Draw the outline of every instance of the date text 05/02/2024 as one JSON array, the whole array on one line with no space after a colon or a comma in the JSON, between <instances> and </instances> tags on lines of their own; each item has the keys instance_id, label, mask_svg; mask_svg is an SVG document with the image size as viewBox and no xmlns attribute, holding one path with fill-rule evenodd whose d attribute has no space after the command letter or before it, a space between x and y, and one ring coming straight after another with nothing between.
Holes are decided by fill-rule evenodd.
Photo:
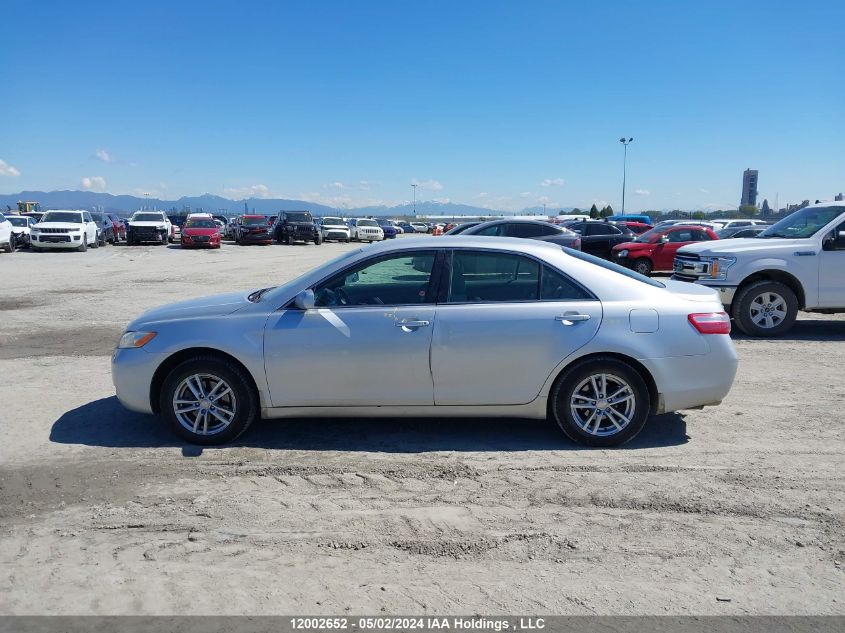
<instances>
[{"instance_id":1,"label":"date text 05/02/2024","mask_svg":"<svg viewBox=\"0 0 845 633\"><path fill-rule=\"evenodd\" d=\"M295 617L290 619L291 628L295 630L387 630L422 630L491 631L498 633L502 631L538 631L545 628L545 619L534 617L489 618L483 617L409 617L395 616L361 617L355 618L354 617Z\"/></svg>"}]
</instances>

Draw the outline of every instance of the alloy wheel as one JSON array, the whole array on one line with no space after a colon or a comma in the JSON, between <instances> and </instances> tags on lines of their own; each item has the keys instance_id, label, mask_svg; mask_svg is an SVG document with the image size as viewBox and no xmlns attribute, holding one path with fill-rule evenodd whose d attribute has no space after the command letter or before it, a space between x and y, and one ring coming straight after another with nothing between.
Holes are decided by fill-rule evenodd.
<instances>
[{"instance_id":1,"label":"alloy wheel","mask_svg":"<svg viewBox=\"0 0 845 633\"><path fill-rule=\"evenodd\" d=\"M594 436L605 437L617 434L627 427L634 417L636 406L636 397L633 389L622 377L608 373L598 373L590 376L581 381L574 390L570 399L570 409L574 421L581 430Z\"/></svg>"},{"instance_id":2,"label":"alloy wheel","mask_svg":"<svg viewBox=\"0 0 845 633\"><path fill-rule=\"evenodd\" d=\"M785 299L780 295L774 292L764 292L753 299L750 304L749 309L751 321L760 328L770 329L776 327L784 321L787 315L787 304Z\"/></svg>"},{"instance_id":3,"label":"alloy wheel","mask_svg":"<svg viewBox=\"0 0 845 633\"><path fill-rule=\"evenodd\" d=\"M180 425L192 433L200 435L215 435L228 428L235 418L237 410L237 403L233 389L222 379L212 374L203 373L189 375L176 388L172 401L173 412Z\"/></svg>"}]
</instances>

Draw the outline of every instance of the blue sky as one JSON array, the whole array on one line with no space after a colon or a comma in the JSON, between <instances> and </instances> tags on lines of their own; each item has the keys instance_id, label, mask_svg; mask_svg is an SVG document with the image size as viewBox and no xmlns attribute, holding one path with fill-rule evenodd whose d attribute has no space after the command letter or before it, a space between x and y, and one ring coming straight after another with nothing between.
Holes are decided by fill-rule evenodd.
<instances>
[{"instance_id":1,"label":"blue sky","mask_svg":"<svg viewBox=\"0 0 845 633\"><path fill-rule=\"evenodd\" d=\"M845 46L842 40L845 2L779 2L464 2L460 1L392 2L240 2L83 2L62 3L4 2L2 13L8 31L0 71L4 95L0 130L0 193L32 189L87 189L173 198L207 192L238 198L251 195L305 199L343 206L409 201L412 181L419 184L417 196L513 210L546 202L550 207L621 203L622 135L635 137L628 155L628 209L727 207L739 203L742 169L759 168L761 196L782 203L832 195L845 188Z\"/></svg>"}]
</instances>

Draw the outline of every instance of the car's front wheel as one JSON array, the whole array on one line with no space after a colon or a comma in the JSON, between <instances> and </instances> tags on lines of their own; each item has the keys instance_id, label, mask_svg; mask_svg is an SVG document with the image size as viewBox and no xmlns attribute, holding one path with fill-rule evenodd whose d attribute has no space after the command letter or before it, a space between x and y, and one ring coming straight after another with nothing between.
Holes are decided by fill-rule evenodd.
<instances>
[{"instance_id":1,"label":"car's front wheel","mask_svg":"<svg viewBox=\"0 0 845 633\"><path fill-rule=\"evenodd\" d=\"M634 263L633 267L634 271L640 274L645 276L649 276L652 272L653 268L652 264L650 260L646 258L638 258Z\"/></svg>"},{"instance_id":2,"label":"car's front wheel","mask_svg":"<svg viewBox=\"0 0 845 633\"><path fill-rule=\"evenodd\" d=\"M799 309L799 303L794 291L783 283L763 280L751 284L740 291L733 303L732 310L734 318L739 330L748 335L757 337L780 336L790 329L796 321Z\"/></svg>"},{"instance_id":3,"label":"car's front wheel","mask_svg":"<svg viewBox=\"0 0 845 633\"><path fill-rule=\"evenodd\" d=\"M244 432L258 415L258 399L250 380L242 369L230 361L212 356L203 356L185 361L173 369L164 381L159 403L161 413L170 423L174 431L182 438L193 443L205 445L218 445L233 441Z\"/></svg>"},{"instance_id":4,"label":"car's front wheel","mask_svg":"<svg viewBox=\"0 0 845 633\"><path fill-rule=\"evenodd\" d=\"M557 424L570 439L577 442L598 447L618 446L633 439L644 427L650 411L650 398L647 386L641 375L629 365L615 358L598 358L582 362L567 370L556 383L551 395L551 410Z\"/></svg>"}]
</instances>

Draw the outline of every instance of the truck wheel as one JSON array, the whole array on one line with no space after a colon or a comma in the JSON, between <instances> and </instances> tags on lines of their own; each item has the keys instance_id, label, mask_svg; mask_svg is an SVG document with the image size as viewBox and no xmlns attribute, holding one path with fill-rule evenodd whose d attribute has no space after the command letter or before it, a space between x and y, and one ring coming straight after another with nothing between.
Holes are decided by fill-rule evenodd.
<instances>
[{"instance_id":1,"label":"truck wheel","mask_svg":"<svg viewBox=\"0 0 845 633\"><path fill-rule=\"evenodd\" d=\"M83 233L82 239L82 243L80 245L77 250L80 252L84 252L86 251L88 246L87 241L87 234Z\"/></svg>"},{"instance_id":2,"label":"truck wheel","mask_svg":"<svg viewBox=\"0 0 845 633\"><path fill-rule=\"evenodd\" d=\"M651 261L646 258L638 258L634 263L633 267L634 271L642 275L647 276L651 274L653 268Z\"/></svg>"},{"instance_id":3,"label":"truck wheel","mask_svg":"<svg viewBox=\"0 0 845 633\"><path fill-rule=\"evenodd\" d=\"M323 241L322 235L320 235L318 234L315 239L315 242L314 240L315 245L320 245L324 242Z\"/></svg>"},{"instance_id":4,"label":"truck wheel","mask_svg":"<svg viewBox=\"0 0 845 633\"><path fill-rule=\"evenodd\" d=\"M285 237L285 244L289 246L292 245L293 245L294 241L292 238L293 237L289 234L288 233Z\"/></svg>"},{"instance_id":5,"label":"truck wheel","mask_svg":"<svg viewBox=\"0 0 845 633\"><path fill-rule=\"evenodd\" d=\"M751 284L741 290L733 303L732 310L736 325L746 335L758 337L772 337L782 335L792 327L797 318L799 309L797 297L791 288L780 282L763 280Z\"/></svg>"}]
</instances>

